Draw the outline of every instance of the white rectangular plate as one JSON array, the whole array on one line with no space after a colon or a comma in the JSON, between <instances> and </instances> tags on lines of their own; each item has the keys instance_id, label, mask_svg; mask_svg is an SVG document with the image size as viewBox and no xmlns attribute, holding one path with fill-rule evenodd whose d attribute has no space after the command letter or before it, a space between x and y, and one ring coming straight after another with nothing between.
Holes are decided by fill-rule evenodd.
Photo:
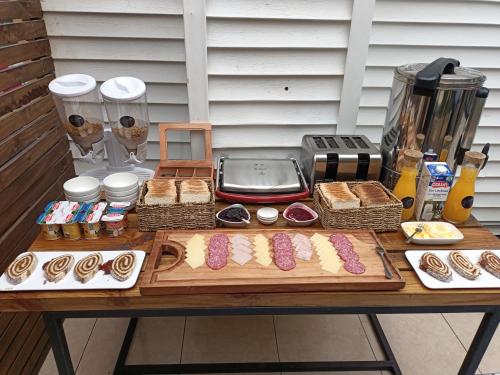
<instances>
[{"instance_id":1,"label":"white rectangular plate","mask_svg":"<svg viewBox=\"0 0 500 375\"><path fill-rule=\"evenodd\" d=\"M105 275L104 271L100 271L90 280L86 284L75 279L73 272L73 267L63 279L56 283L47 281L43 273L43 264L58 256L65 254L70 254L74 256L75 260L74 265L81 259L96 251L61 251L33 252L37 257L38 261L36 269L30 277L22 283L15 285L10 283L7 279L5 273L0 277L0 291L35 291L68 290L84 290L107 289L128 289L134 286L140 273L145 256L145 251L132 250L131 252L135 253L137 260L135 268L131 276L126 281L119 281L115 279L110 275ZM112 251L104 250L100 252L103 258L103 262L116 258L119 254L130 251L126 250Z\"/></svg>"},{"instance_id":2,"label":"white rectangular plate","mask_svg":"<svg viewBox=\"0 0 500 375\"><path fill-rule=\"evenodd\" d=\"M481 274L476 280L469 280L463 277L453 270L448 261L448 255L451 250L410 250L405 252L406 257L416 272L423 284L430 289L466 289L489 288L500 288L500 279L494 276L481 267ZM451 282L443 282L431 276L419 268L421 256L427 251L432 252L438 256L443 262L449 266L453 275ZM479 261L481 253L486 250L459 250L470 259L472 263L477 264ZM496 255L500 256L500 250L492 250Z\"/></svg>"},{"instance_id":3,"label":"white rectangular plate","mask_svg":"<svg viewBox=\"0 0 500 375\"><path fill-rule=\"evenodd\" d=\"M410 242L421 245L436 245L453 244L463 240L464 236L453 224L446 222L429 221L425 222L405 222L401 223L401 227L406 238L407 238L414 232L408 233L407 227L415 225L419 223L423 223L427 225L437 225L435 224L443 225L447 227L452 231L457 232L457 237L449 238L419 238L413 237Z\"/></svg>"}]
</instances>

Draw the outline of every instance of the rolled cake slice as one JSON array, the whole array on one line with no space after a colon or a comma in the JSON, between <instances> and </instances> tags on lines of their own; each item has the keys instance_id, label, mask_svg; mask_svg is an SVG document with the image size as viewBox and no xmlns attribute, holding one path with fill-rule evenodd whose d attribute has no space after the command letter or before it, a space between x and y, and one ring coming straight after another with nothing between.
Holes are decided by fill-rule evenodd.
<instances>
[{"instance_id":1,"label":"rolled cake slice","mask_svg":"<svg viewBox=\"0 0 500 375\"><path fill-rule=\"evenodd\" d=\"M74 257L69 254L65 254L52 259L43 265L44 274L46 279L51 282L57 282L63 279L67 274L70 270L74 263Z\"/></svg>"},{"instance_id":2,"label":"rolled cake slice","mask_svg":"<svg viewBox=\"0 0 500 375\"><path fill-rule=\"evenodd\" d=\"M6 272L6 276L8 281L13 284L18 284L28 279L31 275L35 269L38 263L38 260L35 254L31 253L26 253L15 260L10 264Z\"/></svg>"},{"instance_id":3,"label":"rolled cake slice","mask_svg":"<svg viewBox=\"0 0 500 375\"><path fill-rule=\"evenodd\" d=\"M481 255L479 264L487 271L493 275L498 278L500 278L500 258L496 254L491 251L484 251Z\"/></svg>"},{"instance_id":4,"label":"rolled cake slice","mask_svg":"<svg viewBox=\"0 0 500 375\"><path fill-rule=\"evenodd\" d=\"M74 268L74 275L77 280L83 283L85 283L92 279L99 270L101 265L103 261L101 253L93 253L83 258L77 262Z\"/></svg>"},{"instance_id":5,"label":"rolled cake slice","mask_svg":"<svg viewBox=\"0 0 500 375\"><path fill-rule=\"evenodd\" d=\"M427 273L433 277L441 281L448 282L452 280L452 274L448 266L438 257L434 253L430 252L425 252L422 256L420 260L420 268Z\"/></svg>"},{"instance_id":6,"label":"rolled cake slice","mask_svg":"<svg viewBox=\"0 0 500 375\"><path fill-rule=\"evenodd\" d=\"M451 251L448 256L448 260L453 269L459 274L464 277L470 280L476 279L481 273L480 268L472 263L468 257L464 255L459 251Z\"/></svg>"},{"instance_id":7,"label":"rolled cake slice","mask_svg":"<svg viewBox=\"0 0 500 375\"><path fill-rule=\"evenodd\" d=\"M132 252L127 252L119 255L115 258L104 263L100 268L104 270L106 274L111 274L112 277L119 281L124 281L128 279L132 274L135 268L136 262L136 255Z\"/></svg>"}]
</instances>

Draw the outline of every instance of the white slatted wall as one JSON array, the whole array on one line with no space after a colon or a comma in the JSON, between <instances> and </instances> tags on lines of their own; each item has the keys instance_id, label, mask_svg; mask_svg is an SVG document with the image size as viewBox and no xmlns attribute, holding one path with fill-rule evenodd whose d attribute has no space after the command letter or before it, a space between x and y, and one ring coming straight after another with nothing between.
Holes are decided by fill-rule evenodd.
<instances>
[{"instance_id":1,"label":"white slatted wall","mask_svg":"<svg viewBox=\"0 0 500 375\"><path fill-rule=\"evenodd\" d=\"M306 133L333 133L336 127L349 33L352 4L351 0L332 1L268 0L207 0L207 34L210 119L214 127L213 140L216 154L229 152L233 155L296 155L301 142L302 135Z\"/></svg>"},{"instance_id":2,"label":"white slatted wall","mask_svg":"<svg viewBox=\"0 0 500 375\"><path fill-rule=\"evenodd\" d=\"M490 162L481 173L477 187L478 192L474 205L474 214L482 221L500 223L500 58L500 2L493 1L377 0L374 13L368 54L356 130L359 134L367 134L371 140L378 143L381 136L392 80L394 67L411 62L429 62L439 57L452 57L458 59L462 65L479 69L487 76L486 86L490 91L475 140L474 149L480 150L486 141L491 143Z\"/></svg>"},{"instance_id":3,"label":"white slatted wall","mask_svg":"<svg viewBox=\"0 0 500 375\"><path fill-rule=\"evenodd\" d=\"M500 227L500 136L500 35L500 2L492 0L376 0L374 9L369 5L373 0L185 0L184 5L206 11L206 32L207 64L200 70L197 61L190 60L198 75L206 70L208 78L208 94L188 95L187 84L184 12L183 0L88 0L84 1L42 0L50 40L58 74L78 72L91 74L101 81L116 75L133 75L147 81L151 121L189 121L188 100L192 97L205 103L189 103L197 114L208 102L211 121L214 125L213 142L215 155L228 154L242 156L297 156L303 133L354 132L367 135L374 142L379 143L395 65L413 62L429 62L441 56L458 58L463 65L480 69L488 76L486 86L491 90L476 139L476 149L487 141L492 143L490 163L479 178L475 215L485 222ZM154 165L159 156L157 130L154 126L149 137L149 166ZM356 124L349 114L357 111L359 107ZM355 78L362 76L362 84L357 86ZM365 65L363 42L368 51ZM356 18L356 10L368 13ZM368 46L366 35L371 30ZM346 56L351 63L346 69ZM194 40L199 43L199 33Z\"/></svg>"},{"instance_id":4,"label":"white slatted wall","mask_svg":"<svg viewBox=\"0 0 500 375\"><path fill-rule=\"evenodd\" d=\"M110 78L121 75L135 76L145 81L147 85L150 118L152 125L148 139L148 157L153 160L148 165L154 166L159 158L159 150L157 122L189 121L184 39L183 7L182 0L142 0L138 1L100 0L70 1L66 0L41 0L57 74L82 73L92 75L100 83ZM85 163L76 162L77 172L93 166Z\"/></svg>"}]
</instances>

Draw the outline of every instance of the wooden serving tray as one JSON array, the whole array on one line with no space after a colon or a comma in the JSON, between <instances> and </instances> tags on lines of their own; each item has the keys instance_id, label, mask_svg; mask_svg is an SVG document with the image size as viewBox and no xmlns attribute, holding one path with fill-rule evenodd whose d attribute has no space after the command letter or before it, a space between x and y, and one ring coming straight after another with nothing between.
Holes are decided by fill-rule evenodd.
<instances>
[{"instance_id":1,"label":"wooden serving tray","mask_svg":"<svg viewBox=\"0 0 500 375\"><path fill-rule=\"evenodd\" d=\"M341 231L305 229L278 229L260 230L222 229L198 231L158 231L140 285L141 294L148 295L218 293L245 293L329 291L397 290L404 287L405 282L396 267L388 260L394 274L393 279L386 279L382 262L376 251L375 232L365 230L345 230ZM284 232L292 236L298 232L310 237L316 232L327 236L336 232L344 233L349 237L366 268L366 272L361 275L353 275L342 268L337 274L332 274L321 269L318 256L315 250L310 261L296 259L297 267L289 271L282 271L273 263L267 267L260 265L253 259L243 266L232 261L229 256L227 265L219 270L212 270L205 264L193 270L184 260L184 245L195 234L204 235L207 246L211 236L218 233L223 233L229 236L240 233L248 237L252 242L255 235L262 234L271 239L274 233ZM272 257L272 245L270 241L271 253Z\"/></svg>"}]
</instances>

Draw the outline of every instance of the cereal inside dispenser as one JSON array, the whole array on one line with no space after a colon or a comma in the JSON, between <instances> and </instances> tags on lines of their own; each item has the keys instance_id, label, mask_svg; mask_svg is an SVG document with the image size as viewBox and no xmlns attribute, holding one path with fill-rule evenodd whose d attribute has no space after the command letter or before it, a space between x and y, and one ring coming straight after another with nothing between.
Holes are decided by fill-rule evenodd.
<instances>
[{"instance_id":1,"label":"cereal inside dispenser","mask_svg":"<svg viewBox=\"0 0 500 375\"><path fill-rule=\"evenodd\" d=\"M50 82L49 89L53 95L54 100L60 117L65 129L73 141L80 152L83 159L92 163L103 158L104 152L104 122L95 79L90 76L82 74L70 74L55 78Z\"/></svg>"},{"instance_id":2,"label":"cereal inside dispenser","mask_svg":"<svg viewBox=\"0 0 500 375\"><path fill-rule=\"evenodd\" d=\"M113 135L126 150L129 156L125 162L132 164L138 164L143 162L146 157L147 141L149 122L146 94L146 87L143 81L133 77L116 77L104 82L101 86L100 90L103 97L107 115L111 126Z\"/></svg>"}]
</instances>

